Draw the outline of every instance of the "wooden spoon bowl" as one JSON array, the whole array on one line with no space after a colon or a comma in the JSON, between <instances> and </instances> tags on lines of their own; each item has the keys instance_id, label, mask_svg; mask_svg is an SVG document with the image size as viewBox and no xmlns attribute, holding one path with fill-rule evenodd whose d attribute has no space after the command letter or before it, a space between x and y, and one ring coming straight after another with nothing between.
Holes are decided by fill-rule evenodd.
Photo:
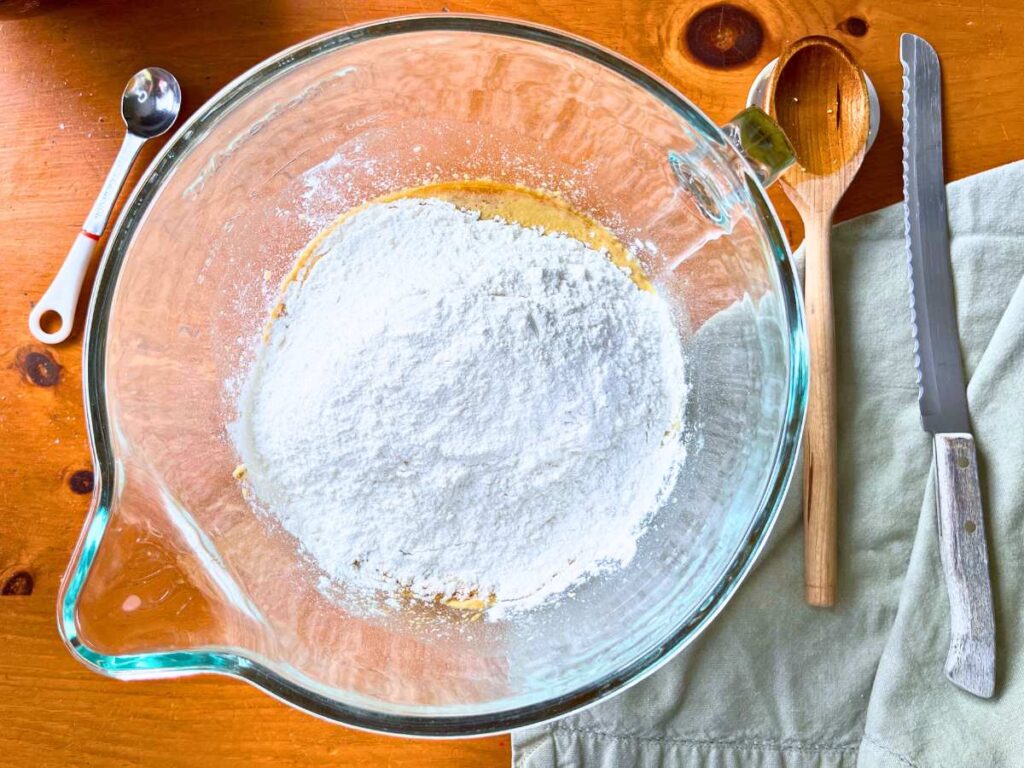
<instances>
[{"instance_id":1,"label":"wooden spoon bowl","mask_svg":"<svg viewBox=\"0 0 1024 768\"><path fill-rule=\"evenodd\" d=\"M796 151L797 161L782 178L782 183L799 197L807 197L800 189L806 183L825 188L830 194L820 195L819 204L832 212L859 169L866 150L870 119L870 100L864 74L851 55L841 44L827 37L811 36L795 42L784 52L775 68L769 88L769 111L787 135Z\"/></svg>"}]
</instances>

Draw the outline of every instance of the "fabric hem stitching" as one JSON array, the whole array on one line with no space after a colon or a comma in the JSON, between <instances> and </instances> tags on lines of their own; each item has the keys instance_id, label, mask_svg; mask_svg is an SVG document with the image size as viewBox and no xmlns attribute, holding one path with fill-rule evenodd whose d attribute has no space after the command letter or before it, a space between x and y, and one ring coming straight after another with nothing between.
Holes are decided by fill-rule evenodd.
<instances>
[{"instance_id":1,"label":"fabric hem stitching","mask_svg":"<svg viewBox=\"0 0 1024 768\"><path fill-rule=\"evenodd\" d=\"M551 728L552 732L558 731L617 740L637 741L653 743L675 744L685 746L693 746L751 748L772 748L782 751L817 752L856 752L859 744L832 744L808 742L797 740L777 740L766 738L737 739L733 738L714 739L660 737L623 733L615 733L599 730L556 725Z\"/></svg>"}]
</instances>

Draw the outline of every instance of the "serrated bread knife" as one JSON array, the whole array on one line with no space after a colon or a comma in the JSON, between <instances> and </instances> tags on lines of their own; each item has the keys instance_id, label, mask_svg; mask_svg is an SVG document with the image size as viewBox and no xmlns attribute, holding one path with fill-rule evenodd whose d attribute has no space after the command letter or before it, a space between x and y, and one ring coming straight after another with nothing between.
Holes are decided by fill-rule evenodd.
<instances>
[{"instance_id":1,"label":"serrated bread knife","mask_svg":"<svg viewBox=\"0 0 1024 768\"><path fill-rule=\"evenodd\" d=\"M995 638L993 609L975 443L971 431L954 302L943 169L940 67L936 52L924 39L912 34L901 35L900 56L903 67L903 170L906 242L909 258L912 321L915 341L915 359L919 380L919 402L924 429L933 435L939 547L950 606L950 646L945 664L945 675L955 685L981 698L993 696L995 677Z\"/></svg>"}]
</instances>

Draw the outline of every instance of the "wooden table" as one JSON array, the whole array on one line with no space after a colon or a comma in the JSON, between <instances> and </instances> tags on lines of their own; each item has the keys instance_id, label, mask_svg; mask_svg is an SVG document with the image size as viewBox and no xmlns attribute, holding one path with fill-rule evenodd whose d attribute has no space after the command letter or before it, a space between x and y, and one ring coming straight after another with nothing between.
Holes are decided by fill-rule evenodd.
<instances>
[{"instance_id":1,"label":"wooden table","mask_svg":"<svg viewBox=\"0 0 1024 768\"><path fill-rule=\"evenodd\" d=\"M480 12L525 18L575 32L619 51L668 79L719 122L740 110L749 82L787 40L810 33L833 34L853 51L878 86L883 112L880 136L839 213L845 218L900 199L900 68L897 49L899 32L912 30L930 39L940 54L945 71L947 176L957 178L1024 157L1024 5L1018 0L904 0L884 3L873 0L738 0L733 6L713 0L596 0L580 5L569 0L442 0L221 0L217 2L82 0L0 0L0 491L0 764L15 766L82 765L222 765L499 766L509 764L509 737L457 742L421 742L374 736L336 727L294 711L242 683L211 677L166 682L120 683L87 671L66 652L56 632L54 613L59 582L87 509L93 483L81 399L81 333L54 349L34 343L26 328L27 313L56 270L86 213L122 137L117 98L129 74L155 63L175 71L185 92L185 113L192 111L232 77L281 48L322 32L369 19L411 12ZM779 206L789 234L800 237L791 207Z\"/></svg>"}]
</instances>

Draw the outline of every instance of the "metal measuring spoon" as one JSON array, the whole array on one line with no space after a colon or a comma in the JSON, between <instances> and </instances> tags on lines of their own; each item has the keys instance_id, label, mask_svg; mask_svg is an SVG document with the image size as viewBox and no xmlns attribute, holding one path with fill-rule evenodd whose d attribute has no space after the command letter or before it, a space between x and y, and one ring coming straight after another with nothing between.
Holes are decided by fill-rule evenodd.
<instances>
[{"instance_id":1,"label":"metal measuring spoon","mask_svg":"<svg viewBox=\"0 0 1024 768\"><path fill-rule=\"evenodd\" d=\"M138 153L145 142L166 132L174 123L179 113L181 102L180 86L172 74L162 68L150 67L137 72L128 83L122 96L121 111L127 130L124 140L97 198L62 266L46 292L32 310L29 317L29 328L34 337L44 343L55 344L66 340L72 331L76 308L82 284L96 244L105 229L118 194Z\"/></svg>"}]
</instances>

